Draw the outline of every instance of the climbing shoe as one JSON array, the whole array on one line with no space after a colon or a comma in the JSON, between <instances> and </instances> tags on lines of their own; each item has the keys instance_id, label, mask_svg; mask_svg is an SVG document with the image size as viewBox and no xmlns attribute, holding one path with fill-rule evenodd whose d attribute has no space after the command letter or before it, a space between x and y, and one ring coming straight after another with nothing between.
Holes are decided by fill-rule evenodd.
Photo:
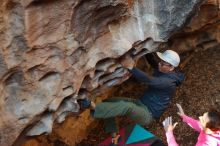
<instances>
[{"instance_id":1,"label":"climbing shoe","mask_svg":"<svg viewBox=\"0 0 220 146\"><path fill-rule=\"evenodd\" d=\"M79 104L81 109L85 109L89 108L93 110L94 108L95 110L96 104L88 98L83 98L85 99L78 99L77 101Z\"/></svg>"},{"instance_id":2,"label":"climbing shoe","mask_svg":"<svg viewBox=\"0 0 220 146\"><path fill-rule=\"evenodd\" d=\"M89 108L91 104L91 100L87 98L83 98L85 99L79 99L77 100L79 104L81 109L85 109Z\"/></svg>"}]
</instances>

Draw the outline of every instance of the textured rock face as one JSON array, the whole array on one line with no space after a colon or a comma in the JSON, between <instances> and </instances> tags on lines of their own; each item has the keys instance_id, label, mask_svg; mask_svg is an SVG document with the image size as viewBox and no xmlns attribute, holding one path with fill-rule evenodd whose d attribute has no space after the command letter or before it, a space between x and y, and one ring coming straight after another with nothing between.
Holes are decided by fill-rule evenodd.
<instances>
[{"instance_id":1,"label":"textured rock face","mask_svg":"<svg viewBox=\"0 0 220 146\"><path fill-rule=\"evenodd\" d=\"M214 47L219 45L220 41L220 1L218 0L209 0L201 6L197 16L185 27L184 28L181 32L179 32L171 38L170 44L168 47L172 49L178 48L180 52L188 51L190 50L192 51L196 49L206 49Z\"/></svg>"},{"instance_id":2,"label":"textured rock face","mask_svg":"<svg viewBox=\"0 0 220 146\"><path fill-rule=\"evenodd\" d=\"M104 90L120 83L127 79L127 71L119 64L125 53L130 53L136 58L143 56L145 54L156 50L160 43L167 41L171 34L182 28L187 21L194 15L202 0L187 0L183 1L177 0L83 0L10 0L4 0L0 5L0 36L1 40L0 65L0 88L1 92L0 99L0 145L11 145L21 133L31 136L46 133L50 133L54 122L62 123L68 114L78 112L79 108L77 99L95 96Z\"/></svg>"}]
</instances>

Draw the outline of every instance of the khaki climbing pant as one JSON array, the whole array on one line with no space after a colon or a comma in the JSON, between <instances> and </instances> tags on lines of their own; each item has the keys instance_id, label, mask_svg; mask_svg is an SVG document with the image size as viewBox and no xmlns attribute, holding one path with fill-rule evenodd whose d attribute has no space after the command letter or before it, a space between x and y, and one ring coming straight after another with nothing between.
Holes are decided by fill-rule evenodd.
<instances>
[{"instance_id":1,"label":"khaki climbing pant","mask_svg":"<svg viewBox=\"0 0 220 146\"><path fill-rule=\"evenodd\" d=\"M121 97L113 97L115 98L110 98L106 100L105 100L101 103L97 104L93 114L94 119L95 118L100 118L104 119L105 129L106 132L108 133L119 132L116 122L115 117L118 116L127 116L137 123L143 126L146 125L147 125L152 122L153 118L151 113L150 113L148 109L140 100L131 98Z\"/></svg>"}]
</instances>

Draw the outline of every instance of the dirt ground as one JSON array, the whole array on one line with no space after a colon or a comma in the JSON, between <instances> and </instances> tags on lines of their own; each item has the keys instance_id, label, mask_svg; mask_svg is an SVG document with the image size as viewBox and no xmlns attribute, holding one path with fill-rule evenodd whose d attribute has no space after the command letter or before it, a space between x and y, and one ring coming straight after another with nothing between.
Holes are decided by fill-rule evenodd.
<instances>
[{"instance_id":1,"label":"dirt ground","mask_svg":"<svg viewBox=\"0 0 220 146\"><path fill-rule=\"evenodd\" d=\"M172 116L174 122L178 122L178 124L174 131L176 139L180 146L194 146L197 140L198 134L194 130L184 123L181 120L177 113L176 103L180 103L182 106L186 114L197 119L201 115L205 112L211 107L213 107L213 103L220 102L220 46L211 49L193 52L193 56L192 58L183 69L183 73L185 74L186 78L183 84L178 88L176 93L172 100L172 102L170 106L159 120L154 122L146 128L160 138L166 143L165 134L161 122L168 116ZM116 91L113 96L122 96L136 98L141 97L144 89L148 88L141 83L136 81L134 78L130 78L130 79L118 87L117 93ZM76 146L96 146L104 139L108 136L103 130L103 121L99 120L97 128L92 129L87 138ZM119 123L120 127L125 126L130 123L129 119L125 117L119 118Z\"/></svg>"}]
</instances>

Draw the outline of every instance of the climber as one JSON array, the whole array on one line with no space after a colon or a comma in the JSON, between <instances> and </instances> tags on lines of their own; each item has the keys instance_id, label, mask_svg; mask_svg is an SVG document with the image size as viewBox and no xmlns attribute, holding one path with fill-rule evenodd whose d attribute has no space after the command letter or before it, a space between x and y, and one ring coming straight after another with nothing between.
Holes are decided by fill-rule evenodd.
<instances>
[{"instance_id":1,"label":"climber","mask_svg":"<svg viewBox=\"0 0 220 146\"><path fill-rule=\"evenodd\" d=\"M88 100L83 101L86 103L92 103L86 105L91 105L93 110L93 114L92 114L94 118L103 118L105 123L105 131L112 133L112 142L116 145L120 137L118 134L118 130L117 126L115 122L115 116L122 116L126 115L137 123L141 125L147 125L153 121L153 119L158 119L169 105L171 101L171 98L175 91L177 86L181 84L184 79L184 75L181 73L176 71L175 68L180 64L180 58L178 54L174 51L170 50L166 50L166 51L162 53L158 52L156 53L160 60L160 62L156 66L152 66L155 68L154 72L152 76L147 75L135 67L133 69L134 61L130 56L125 56L124 61L121 62L122 66L129 70L130 73L136 78L149 86L147 91L146 89L143 96L139 99L128 98L124 97L116 97L107 99L100 103L96 105Z\"/></svg>"}]
</instances>

